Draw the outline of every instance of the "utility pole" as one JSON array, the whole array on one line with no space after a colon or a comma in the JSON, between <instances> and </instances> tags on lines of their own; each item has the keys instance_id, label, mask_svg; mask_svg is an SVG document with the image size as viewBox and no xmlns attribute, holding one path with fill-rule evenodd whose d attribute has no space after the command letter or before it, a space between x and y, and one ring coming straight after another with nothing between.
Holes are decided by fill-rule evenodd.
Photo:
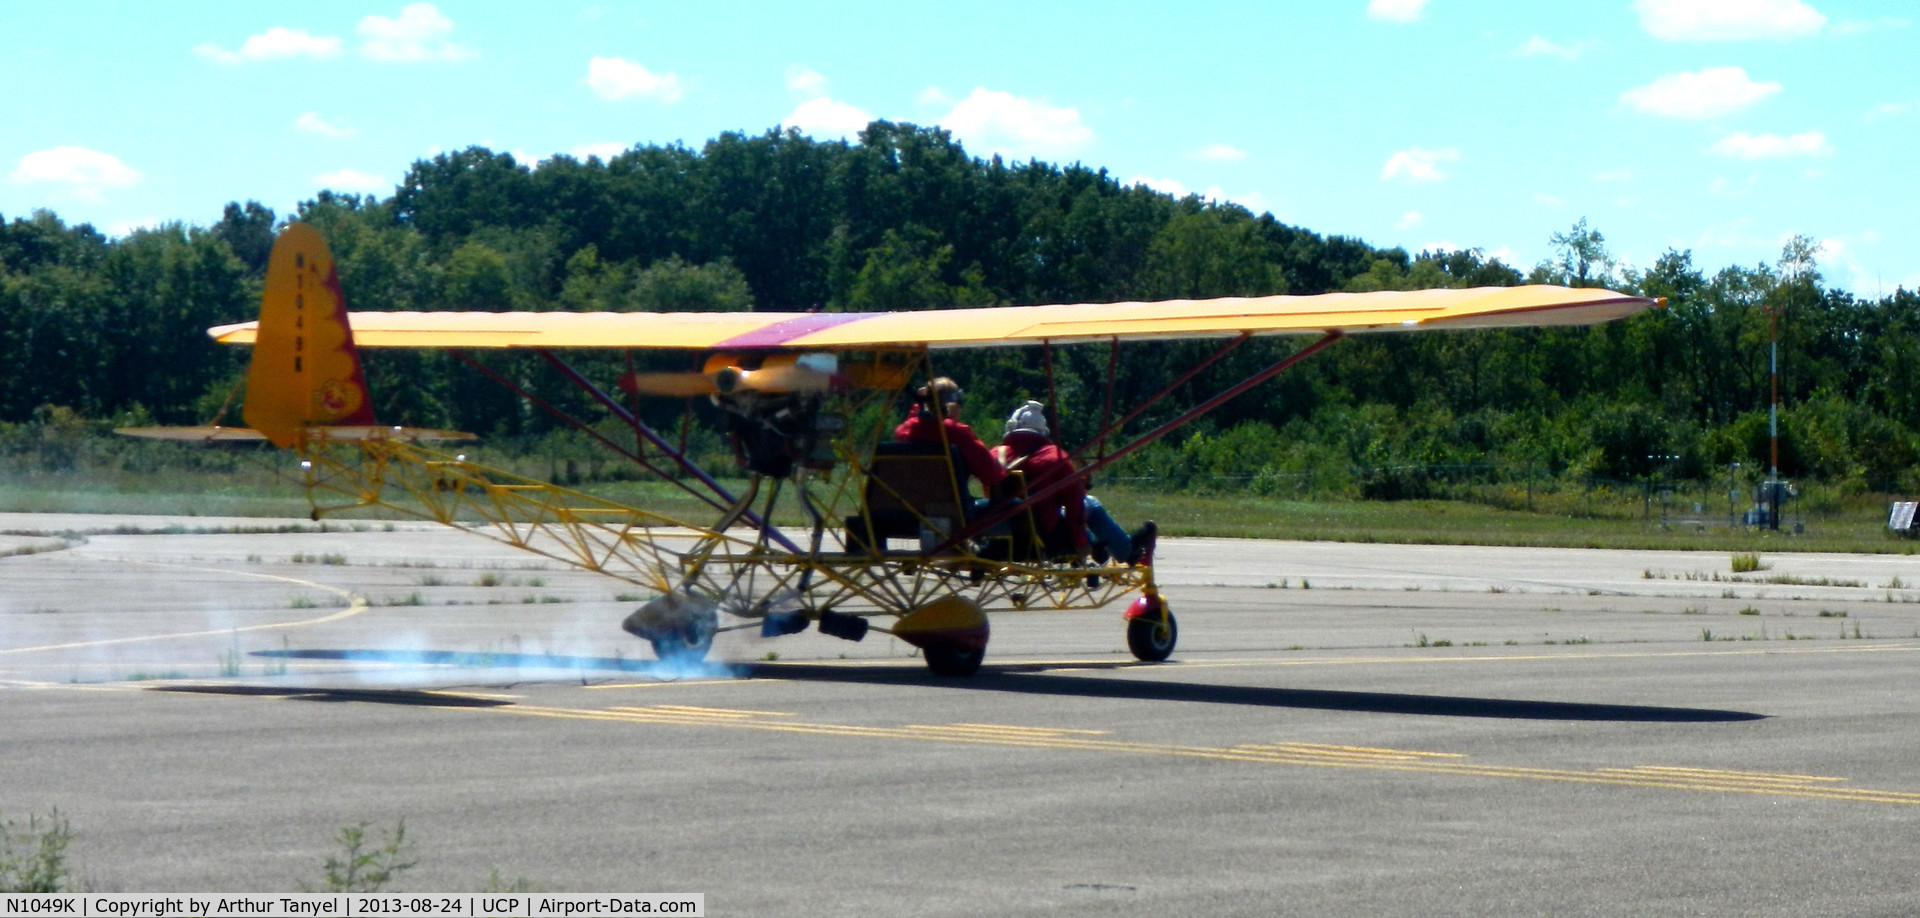
<instances>
[{"instance_id":1,"label":"utility pole","mask_svg":"<svg viewBox=\"0 0 1920 918\"><path fill-rule=\"evenodd\" d=\"M1778 427L1778 378L1778 337L1779 315L1783 305L1777 304L1769 309L1771 338L1770 347L1770 384L1771 394L1769 418L1770 436L1770 456L1769 479L1766 485L1766 500L1768 507L1768 527L1776 532L1779 528L1780 500L1778 457L1779 436Z\"/></svg>"}]
</instances>

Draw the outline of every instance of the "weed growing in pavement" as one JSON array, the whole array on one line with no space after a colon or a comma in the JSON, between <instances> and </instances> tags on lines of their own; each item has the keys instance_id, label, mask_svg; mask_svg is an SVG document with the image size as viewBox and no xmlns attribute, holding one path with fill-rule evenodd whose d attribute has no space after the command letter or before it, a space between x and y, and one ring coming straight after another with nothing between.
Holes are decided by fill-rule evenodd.
<instances>
[{"instance_id":1,"label":"weed growing in pavement","mask_svg":"<svg viewBox=\"0 0 1920 918\"><path fill-rule=\"evenodd\" d=\"M12 820L0 820L0 893L58 893L71 888L66 850L75 836L66 819L55 809L47 816L30 815L24 828Z\"/></svg>"},{"instance_id":2,"label":"weed growing in pavement","mask_svg":"<svg viewBox=\"0 0 1920 918\"><path fill-rule=\"evenodd\" d=\"M410 847L406 840L403 818L391 833L385 833L385 843L377 847L369 847L366 822L342 828L335 839L339 852L328 856L324 863L322 884L317 890L301 884L304 891L342 893L371 893L380 891L400 874L415 866Z\"/></svg>"},{"instance_id":3,"label":"weed growing in pavement","mask_svg":"<svg viewBox=\"0 0 1920 918\"><path fill-rule=\"evenodd\" d=\"M1761 611L1755 607L1747 606L1738 610L1738 615L1749 616L1757 616L1761 614Z\"/></svg>"},{"instance_id":4,"label":"weed growing in pavement","mask_svg":"<svg viewBox=\"0 0 1920 918\"><path fill-rule=\"evenodd\" d=\"M1736 553L1731 556L1730 567L1733 573L1748 573L1765 569L1770 566L1763 563L1758 553Z\"/></svg>"}]
</instances>

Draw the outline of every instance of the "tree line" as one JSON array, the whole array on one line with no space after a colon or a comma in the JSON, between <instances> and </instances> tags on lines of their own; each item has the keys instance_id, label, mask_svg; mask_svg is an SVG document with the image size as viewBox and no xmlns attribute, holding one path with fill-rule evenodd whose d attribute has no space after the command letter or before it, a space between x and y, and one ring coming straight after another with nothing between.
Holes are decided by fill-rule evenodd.
<instances>
[{"instance_id":1,"label":"tree line","mask_svg":"<svg viewBox=\"0 0 1920 918\"><path fill-rule=\"evenodd\" d=\"M1475 250L1415 253L1317 233L1238 206L1125 185L1100 168L973 157L942 130L875 121L854 142L814 140L792 131L722 135L699 147L641 144L609 159L558 156L532 165L479 146L415 162L391 197L322 193L283 216L255 202L229 203L211 226L163 225L114 239L45 211L0 222L0 421L19 435L55 412L103 421L206 422L234 397L246 353L210 343L205 327L252 318L275 228L290 218L315 223L333 246L347 300L357 310L873 310L1551 283L1668 297L1669 307L1593 328L1354 336L1130 461L1128 474L1171 482L1328 480L1360 493L1377 470L1420 465L1502 464L1548 476L1711 477L1767 465L1768 345L1778 329L1783 472L1871 490L1920 489L1919 295L1904 289L1875 301L1825 286L1811 242L1793 239L1776 263L1708 269L1671 250L1643 270L1614 264L1600 231L1581 222L1552 237L1554 257L1523 272ZM467 429L502 438L542 436L554 422L442 353L372 351L367 364L383 421ZM1157 392L1219 343L1063 347L1053 352L1064 440L1089 437L1099 426L1111 372L1116 405ZM940 353L936 369L970 385L969 420L993 433L1010 404L1047 391L1034 349ZM1141 430L1298 347L1298 339L1262 339L1241 348L1136 422ZM584 415L593 413L533 358L489 355L499 372ZM605 383L628 365L620 355L583 354L582 366ZM681 404L649 406L649 417L669 425L684 411ZM640 363L678 369L685 358L650 356Z\"/></svg>"}]
</instances>

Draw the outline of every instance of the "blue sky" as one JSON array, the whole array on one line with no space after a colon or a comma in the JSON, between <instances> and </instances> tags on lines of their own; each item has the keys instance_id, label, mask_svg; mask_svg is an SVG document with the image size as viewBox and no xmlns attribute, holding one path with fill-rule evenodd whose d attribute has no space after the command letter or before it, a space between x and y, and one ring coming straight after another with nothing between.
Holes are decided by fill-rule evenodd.
<instances>
[{"instance_id":1,"label":"blue sky","mask_svg":"<svg viewBox=\"0 0 1920 918\"><path fill-rule=\"evenodd\" d=\"M1920 284L1920 68L1914 4L1892 0L1618 0L1570 3L1385 0L1200 4L982 2L959 5L844 2L516 4L379 0L296 6L233 2L153 4L68 0L1 4L0 217L16 218L42 207L113 233L164 220L211 224L226 201L256 199L283 213L323 188L388 195L413 160L476 144L534 159L558 153L586 155L789 125L820 138L848 136L870 117L947 127L974 153L1102 166L1123 181L1238 202L1296 225L1388 246L1478 248L1525 269L1549 255L1548 237L1584 216L1624 264L1644 268L1668 248L1691 250L1699 268L1774 262L1790 234L1819 239L1827 281L1869 297Z\"/></svg>"}]
</instances>

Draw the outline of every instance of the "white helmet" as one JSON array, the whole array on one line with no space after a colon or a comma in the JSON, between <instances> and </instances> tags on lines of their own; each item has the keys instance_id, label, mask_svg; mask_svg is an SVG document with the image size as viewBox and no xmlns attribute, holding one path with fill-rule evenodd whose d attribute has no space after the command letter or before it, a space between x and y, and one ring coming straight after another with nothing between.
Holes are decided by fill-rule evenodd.
<instances>
[{"instance_id":1,"label":"white helmet","mask_svg":"<svg viewBox=\"0 0 1920 918\"><path fill-rule=\"evenodd\" d=\"M1006 422L1006 434L1010 435L1018 430L1032 431L1044 437L1049 435L1049 429L1046 419L1044 407L1040 402L1029 400L1014 410Z\"/></svg>"}]
</instances>

